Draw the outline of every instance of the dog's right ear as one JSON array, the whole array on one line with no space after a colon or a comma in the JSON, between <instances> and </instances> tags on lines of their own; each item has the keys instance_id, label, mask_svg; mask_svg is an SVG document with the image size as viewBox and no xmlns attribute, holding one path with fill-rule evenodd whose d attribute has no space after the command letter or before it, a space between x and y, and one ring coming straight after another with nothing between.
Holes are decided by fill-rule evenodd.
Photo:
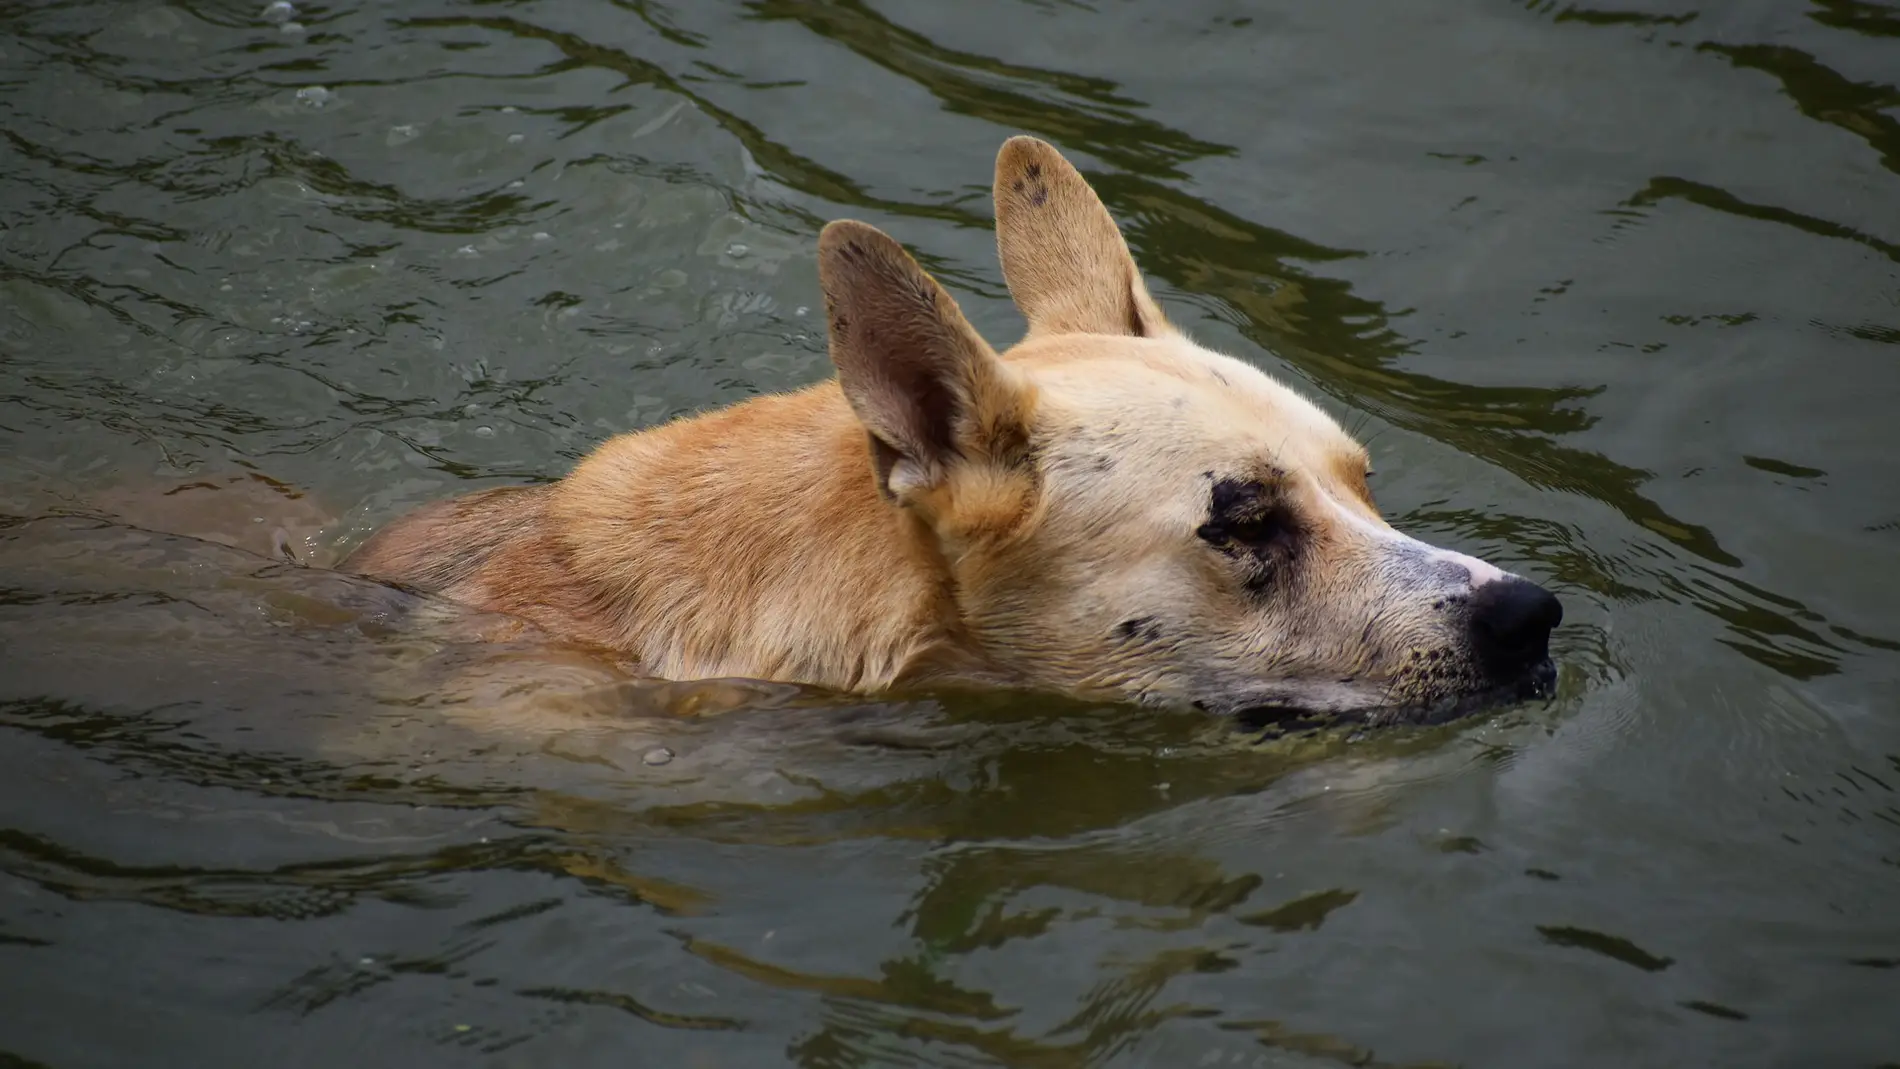
<instances>
[{"instance_id":1,"label":"dog's right ear","mask_svg":"<svg viewBox=\"0 0 1900 1069\"><path fill-rule=\"evenodd\" d=\"M1005 364L967 322L954 300L889 236L862 222L839 220L826 225L819 238L818 267L828 316L829 350L847 400L870 436L879 485L888 496L910 503L945 484L959 462L1010 465L1025 448L1033 391L1018 370Z\"/></svg>"}]
</instances>

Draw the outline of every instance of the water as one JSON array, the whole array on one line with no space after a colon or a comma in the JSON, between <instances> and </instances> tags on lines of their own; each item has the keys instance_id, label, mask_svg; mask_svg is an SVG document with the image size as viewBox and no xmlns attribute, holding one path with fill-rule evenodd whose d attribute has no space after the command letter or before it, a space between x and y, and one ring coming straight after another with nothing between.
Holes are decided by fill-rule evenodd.
<instances>
[{"instance_id":1,"label":"water","mask_svg":"<svg viewBox=\"0 0 1900 1069\"><path fill-rule=\"evenodd\" d=\"M526 1066L1878 1066L1900 1061L1900 272L1900 7L1874 0L1728 5L1130 3L1126 0L308 3L132 2L11 4L0 15L0 839L0 1065ZM531 635L472 647L496 622L317 569L400 510L462 490L555 477L605 435L825 375L813 240L826 219L862 217L912 246L998 344L1021 331L994 260L987 191L995 148L1018 131L1057 142L1097 183L1175 321L1309 390L1371 441L1382 504L1403 527L1537 577L1566 599L1558 700L1426 732L1254 742L1202 719L1012 697L855 702L771 684L647 684Z\"/></svg>"}]
</instances>

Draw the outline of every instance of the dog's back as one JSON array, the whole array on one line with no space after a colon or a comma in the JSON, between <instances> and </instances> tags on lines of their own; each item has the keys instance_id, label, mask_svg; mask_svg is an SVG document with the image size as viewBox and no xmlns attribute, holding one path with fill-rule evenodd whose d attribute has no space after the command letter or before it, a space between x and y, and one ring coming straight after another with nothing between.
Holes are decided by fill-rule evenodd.
<instances>
[{"instance_id":1,"label":"dog's back","mask_svg":"<svg viewBox=\"0 0 1900 1069\"><path fill-rule=\"evenodd\" d=\"M500 551L539 541L545 532L545 505L549 486L495 488L426 505L381 528L340 565L345 570L464 600L464 589L489 567Z\"/></svg>"}]
</instances>

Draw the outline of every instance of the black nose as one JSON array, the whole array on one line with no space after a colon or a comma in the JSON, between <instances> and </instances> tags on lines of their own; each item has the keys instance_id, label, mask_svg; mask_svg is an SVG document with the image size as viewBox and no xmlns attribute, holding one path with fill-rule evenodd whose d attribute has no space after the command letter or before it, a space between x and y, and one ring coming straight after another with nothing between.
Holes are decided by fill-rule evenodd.
<instances>
[{"instance_id":1,"label":"black nose","mask_svg":"<svg viewBox=\"0 0 1900 1069\"><path fill-rule=\"evenodd\" d=\"M1472 648L1482 667L1492 676L1508 678L1522 673L1547 660L1549 634L1562 621L1563 610L1558 599L1542 587L1516 577L1487 582L1476 589L1468 604Z\"/></svg>"}]
</instances>

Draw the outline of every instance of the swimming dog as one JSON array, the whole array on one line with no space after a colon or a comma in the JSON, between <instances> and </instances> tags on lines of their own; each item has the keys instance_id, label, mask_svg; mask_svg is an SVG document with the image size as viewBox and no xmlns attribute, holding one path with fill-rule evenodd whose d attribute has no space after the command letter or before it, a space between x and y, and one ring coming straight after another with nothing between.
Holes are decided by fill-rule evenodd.
<instances>
[{"instance_id":1,"label":"swimming dog","mask_svg":"<svg viewBox=\"0 0 1900 1069\"><path fill-rule=\"evenodd\" d=\"M1078 171L1047 143L1015 136L997 158L993 199L1003 276L1030 329L1000 354L971 328L953 298L888 235L856 220L828 223L816 244L835 379L609 439L554 484L488 490L425 506L379 530L340 567L512 615L636 662L644 673L673 680L746 676L861 692L939 683L1005 687L1229 714L1334 713L1376 722L1436 719L1486 698L1547 693L1554 678L1548 639L1563 610L1546 589L1475 558L1402 535L1382 519L1368 486L1368 452L1321 409L1249 363L1202 348L1163 316L1106 207Z\"/></svg>"}]
</instances>

